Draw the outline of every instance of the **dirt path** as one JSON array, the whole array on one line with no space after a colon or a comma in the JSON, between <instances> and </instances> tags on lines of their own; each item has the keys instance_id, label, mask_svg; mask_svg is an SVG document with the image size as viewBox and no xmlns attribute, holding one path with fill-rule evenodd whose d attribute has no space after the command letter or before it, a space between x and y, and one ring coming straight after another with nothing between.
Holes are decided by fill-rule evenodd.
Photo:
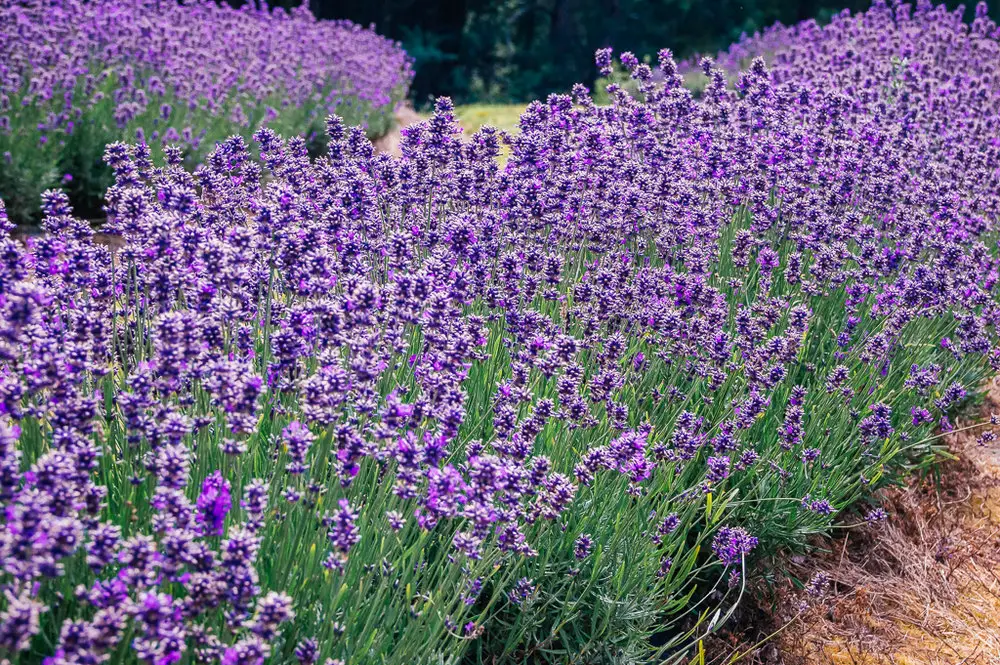
<instances>
[{"instance_id":1,"label":"dirt path","mask_svg":"<svg viewBox=\"0 0 1000 665\"><path fill-rule=\"evenodd\" d=\"M401 129L424 119L408 104L400 107L395 113L395 124L388 134L375 140L373 143L378 153L386 153L397 157L401 154L400 149Z\"/></svg>"}]
</instances>

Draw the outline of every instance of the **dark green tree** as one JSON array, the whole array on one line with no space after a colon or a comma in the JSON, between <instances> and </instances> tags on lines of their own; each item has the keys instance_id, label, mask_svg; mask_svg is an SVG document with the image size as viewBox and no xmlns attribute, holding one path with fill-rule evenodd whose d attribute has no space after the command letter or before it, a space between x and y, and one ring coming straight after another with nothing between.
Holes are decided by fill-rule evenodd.
<instances>
[{"instance_id":1,"label":"dark green tree","mask_svg":"<svg viewBox=\"0 0 1000 665\"><path fill-rule=\"evenodd\" d=\"M458 102L481 101L525 101L568 89L576 82L590 83L594 80L593 51L604 46L650 56L667 46L681 59L696 53L713 53L740 38L778 22L789 24L812 17L822 21L843 8L858 10L869 6L870 0L603 0L311 0L310 9L321 18L347 18L363 25L374 24L380 32L401 41L414 58L416 71L412 97L418 105L425 105L431 96L450 95ZM276 0L274 6L292 6L301 0ZM1000 18L1000 4L995 2L991 14ZM975 3L970 1L966 11L970 17Z\"/></svg>"}]
</instances>

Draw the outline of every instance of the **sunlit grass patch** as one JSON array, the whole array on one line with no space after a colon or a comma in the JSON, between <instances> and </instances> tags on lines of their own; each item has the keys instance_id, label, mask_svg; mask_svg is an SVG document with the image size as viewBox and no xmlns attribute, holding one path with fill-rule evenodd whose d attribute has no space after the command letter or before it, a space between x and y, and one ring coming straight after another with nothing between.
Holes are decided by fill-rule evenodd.
<instances>
[{"instance_id":1,"label":"sunlit grass patch","mask_svg":"<svg viewBox=\"0 0 1000 665\"><path fill-rule=\"evenodd\" d=\"M518 127L520 116L525 108L525 104L472 104L456 107L456 116L462 126L468 134L474 133L484 126L489 125L508 132L515 133L519 131Z\"/></svg>"}]
</instances>

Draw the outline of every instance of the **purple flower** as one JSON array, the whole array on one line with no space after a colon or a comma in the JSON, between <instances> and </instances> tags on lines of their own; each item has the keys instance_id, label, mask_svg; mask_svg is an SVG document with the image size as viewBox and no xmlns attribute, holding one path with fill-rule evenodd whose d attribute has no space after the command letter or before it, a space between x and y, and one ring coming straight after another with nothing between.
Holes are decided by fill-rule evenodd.
<instances>
[{"instance_id":1,"label":"purple flower","mask_svg":"<svg viewBox=\"0 0 1000 665\"><path fill-rule=\"evenodd\" d=\"M387 521L390 527L393 531L398 532L405 526L406 520L403 514L397 511L387 511L386 516Z\"/></svg>"},{"instance_id":2,"label":"purple flower","mask_svg":"<svg viewBox=\"0 0 1000 665\"><path fill-rule=\"evenodd\" d=\"M816 461L821 456L821 450L818 448L807 448L803 449L801 458L804 465L805 464Z\"/></svg>"},{"instance_id":3,"label":"purple flower","mask_svg":"<svg viewBox=\"0 0 1000 665\"><path fill-rule=\"evenodd\" d=\"M230 484L226 481L221 472L217 470L207 477L203 482L200 495L197 500L198 515L196 520L202 525L206 535L219 536L223 535L225 518L231 508Z\"/></svg>"},{"instance_id":4,"label":"purple flower","mask_svg":"<svg viewBox=\"0 0 1000 665\"><path fill-rule=\"evenodd\" d=\"M598 68L600 75L606 77L612 75L612 66L613 52L611 48L603 48L596 51L595 58L595 62Z\"/></svg>"},{"instance_id":5,"label":"purple flower","mask_svg":"<svg viewBox=\"0 0 1000 665\"><path fill-rule=\"evenodd\" d=\"M294 651L294 654L300 665L314 665L317 661L319 657L318 641L312 638L308 638L299 642Z\"/></svg>"},{"instance_id":6,"label":"purple flower","mask_svg":"<svg viewBox=\"0 0 1000 665\"><path fill-rule=\"evenodd\" d=\"M667 556L662 556L660 562L659 567L656 573L657 578L662 578L666 576L669 572L672 567L673 563L672 558Z\"/></svg>"},{"instance_id":7,"label":"purple flower","mask_svg":"<svg viewBox=\"0 0 1000 665\"><path fill-rule=\"evenodd\" d=\"M304 425L297 421L292 421L282 432L282 443L287 451L290 460L286 468L290 474L296 475L304 473L308 468L306 464L306 457L310 447L315 438L311 431Z\"/></svg>"},{"instance_id":8,"label":"purple flower","mask_svg":"<svg viewBox=\"0 0 1000 665\"><path fill-rule=\"evenodd\" d=\"M967 394L967 390L958 382L950 384L944 392L941 398L935 401L935 405L939 410L944 411L948 410L951 406L965 398Z\"/></svg>"},{"instance_id":9,"label":"purple flower","mask_svg":"<svg viewBox=\"0 0 1000 665\"><path fill-rule=\"evenodd\" d=\"M532 598L536 592L537 586L529 579L525 577L518 580L515 584L513 589L508 592L508 599L514 605L518 606L522 605Z\"/></svg>"},{"instance_id":10,"label":"purple flower","mask_svg":"<svg viewBox=\"0 0 1000 665\"><path fill-rule=\"evenodd\" d=\"M743 451L734 467L737 470L742 471L754 465L759 460L760 456L755 450L749 449Z\"/></svg>"},{"instance_id":11,"label":"purple flower","mask_svg":"<svg viewBox=\"0 0 1000 665\"><path fill-rule=\"evenodd\" d=\"M623 52L620 56L620 60L623 66L631 73L639 66L638 58L631 52Z\"/></svg>"},{"instance_id":12,"label":"purple flower","mask_svg":"<svg viewBox=\"0 0 1000 665\"><path fill-rule=\"evenodd\" d=\"M430 593L450 634L486 593L524 607L582 579L600 543L628 543L634 564L616 572L657 607L686 584L683 568L707 536L733 585L747 583L758 532L768 551L793 546L804 536L796 521L827 523L843 500L873 489L872 469L901 473L921 450L914 443L997 369L997 173L995 26L981 10L973 24L922 3L876 3L870 11L761 32L713 58L679 63L662 51L658 75L629 52L620 59L631 80L608 84L599 104L582 85L528 105L514 135L487 128L464 136L450 99L401 133L401 156L376 155L368 135L410 79L401 49L358 27L315 21L307 10L215 7L212 3L8 3L18 33L0 90L3 118L33 118L26 145L46 135L45 155L59 163L98 111L151 142L102 148L114 185L103 195L111 250L71 210L69 196L38 182L43 234L22 244L0 214L0 558L4 619L30 634L36 613L52 644L37 658L106 660L127 633L137 661L166 665L197 659L251 665L273 657L312 665L358 640L339 619L334 597L301 588L310 565L351 594L387 584L386 629L406 640ZM690 519L707 493L731 482L741 500L719 502L719 524ZM533 569L510 579L478 577L476 560ZM52 583L79 590L52 613L27 601L52 598ZM469 629L489 648L503 637L489 621ZM600 585L577 584L583 606L599 601ZM682 84L700 66L707 80L697 96ZM595 58L604 75L616 76L610 49ZM806 494L800 508L765 499ZM542 550L562 530L566 549ZM226 525L235 490L241 507ZM88 185L74 172L74 197Z\"/></svg>"},{"instance_id":13,"label":"purple flower","mask_svg":"<svg viewBox=\"0 0 1000 665\"><path fill-rule=\"evenodd\" d=\"M828 500L811 500L807 502L804 501L808 510L817 514L825 516L833 514L834 509Z\"/></svg>"},{"instance_id":14,"label":"purple flower","mask_svg":"<svg viewBox=\"0 0 1000 665\"><path fill-rule=\"evenodd\" d=\"M252 619L249 624L250 631L265 640L274 640L280 625L294 619L293 600L287 594L271 591L257 602L256 610Z\"/></svg>"},{"instance_id":15,"label":"purple flower","mask_svg":"<svg viewBox=\"0 0 1000 665\"><path fill-rule=\"evenodd\" d=\"M256 531L262 527L264 522L264 514L267 508L269 497L268 493L269 487L268 483L258 479L254 479L247 483L244 489L244 498L241 502L241 506L246 512L248 516L246 524L249 529Z\"/></svg>"},{"instance_id":16,"label":"purple flower","mask_svg":"<svg viewBox=\"0 0 1000 665\"><path fill-rule=\"evenodd\" d=\"M250 635L240 640L230 647L226 648L221 659L221 665L261 665L270 654L270 648L265 640L256 635Z\"/></svg>"},{"instance_id":17,"label":"purple flower","mask_svg":"<svg viewBox=\"0 0 1000 665\"><path fill-rule=\"evenodd\" d=\"M817 571L810 579L805 588L807 595L813 598L820 598L826 594L831 581L829 575L823 571Z\"/></svg>"},{"instance_id":18,"label":"purple flower","mask_svg":"<svg viewBox=\"0 0 1000 665\"><path fill-rule=\"evenodd\" d=\"M874 508L866 514L865 518L866 522L871 523L877 523L886 520L888 516L885 510L881 508Z\"/></svg>"},{"instance_id":19,"label":"purple flower","mask_svg":"<svg viewBox=\"0 0 1000 665\"><path fill-rule=\"evenodd\" d=\"M724 526L719 529L714 538L711 549L724 565L731 566L739 564L758 544L758 540L741 527L732 527Z\"/></svg>"},{"instance_id":20,"label":"purple flower","mask_svg":"<svg viewBox=\"0 0 1000 665\"><path fill-rule=\"evenodd\" d=\"M4 592L6 608L0 613L0 646L11 652L15 653L25 650L28 646L32 638L40 632L40 621L41 615L47 608L41 603L35 600L26 592L16 595L7 588Z\"/></svg>"},{"instance_id":21,"label":"purple flower","mask_svg":"<svg viewBox=\"0 0 1000 665\"><path fill-rule=\"evenodd\" d=\"M934 418L930 412L926 409L921 407L911 407L912 424L915 428L933 422Z\"/></svg>"},{"instance_id":22,"label":"purple flower","mask_svg":"<svg viewBox=\"0 0 1000 665\"><path fill-rule=\"evenodd\" d=\"M706 461L707 470L706 477L707 481L711 483L718 483L727 478L729 474L730 464L730 459L727 457L709 457Z\"/></svg>"},{"instance_id":23,"label":"purple flower","mask_svg":"<svg viewBox=\"0 0 1000 665\"><path fill-rule=\"evenodd\" d=\"M877 403L870 407L872 414L861 421L858 428L866 440L880 440L885 439L892 435L895 430L892 425L891 416L892 412L890 407L882 403Z\"/></svg>"},{"instance_id":24,"label":"purple flower","mask_svg":"<svg viewBox=\"0 0 1000 665\"><path fill-rule=\"evenodd\" d=\"M768 247L765 247L758 252L757 263L763 273L769 273L780 266L780 257L775 251Z\"/></svg>"},{"instance_id":25,"label":"purple flower","mask_svg":"<svg viewBox=\"0 0 1000 665\"><path fill-rule=\"evenodd\" d=\"M346 554L360 539L360 531L356 524L359 514L357 510L353 509L347 499L339 499L338 508L332 517L332 521L328 532L328 536L331 543L339 551Z\"/></svg>"}]
</instances>

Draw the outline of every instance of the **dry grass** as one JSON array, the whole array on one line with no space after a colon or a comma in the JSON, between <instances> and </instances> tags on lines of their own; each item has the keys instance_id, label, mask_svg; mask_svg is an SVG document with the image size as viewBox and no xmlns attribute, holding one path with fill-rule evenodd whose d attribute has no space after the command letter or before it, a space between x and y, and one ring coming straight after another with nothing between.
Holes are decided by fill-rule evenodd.
<instances>
[{"instance_id":1,"label":"dry grass","mask_svg":"<svg viewBox=\"0 0 1000 665\"><path fill-rule=\"evenodd\" d=\"M978 430L952 436L948 444L957 459L943 464L937 477L918 479L905 488L885 492L884 500L891 519L879 526L850 530L827 547L829 552L818 557L796 557L784 564L798 579L807 579L816 571L825 572L832 581L826 599L807 607L802 593L789 587L770 590L768 618L743 634L735 647L727 645L716 662L802 665L1000 665L1000 451L977 445ZM957 429L1000 412L1000 385L995 382L981 411L955 424Z\"/></svg>"}]
</instances>

